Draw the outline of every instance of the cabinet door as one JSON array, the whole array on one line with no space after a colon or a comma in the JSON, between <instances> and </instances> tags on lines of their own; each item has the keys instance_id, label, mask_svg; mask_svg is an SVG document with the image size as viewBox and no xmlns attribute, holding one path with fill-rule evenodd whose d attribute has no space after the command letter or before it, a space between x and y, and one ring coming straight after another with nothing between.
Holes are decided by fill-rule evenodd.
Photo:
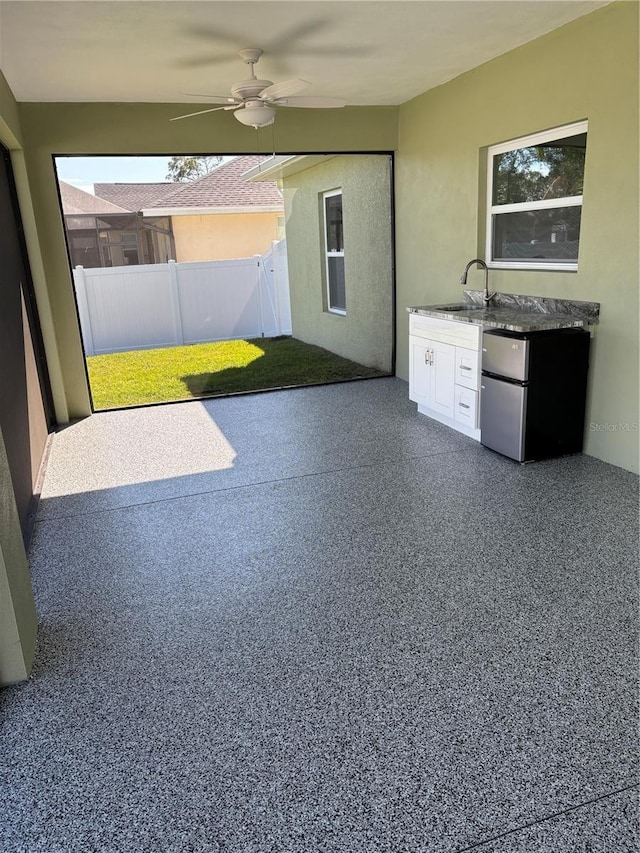
<instances>
[{"instance_id":1,"label":"cabinet door","mask_svg":"<svg viewBox=\"0 0 640 853\"><path fill-rule=\"evenodd\" d=\"M410 341L410 367L409 396L411 400L425 406L430 405L430 396L431 374L429 341L411 336Z\"/></svg>"},{"instance_id":2,"label":"cabinet door","mask_svg":"<svg viewBox=\"0 0 640 853\"><path fill-rule=\"evenodd\" d=\"M449 417L454 418L455 359L455 347L451 345L430 341L431 359L431 390L429 406L436 411Z\"/></svg>"}]
</instances>

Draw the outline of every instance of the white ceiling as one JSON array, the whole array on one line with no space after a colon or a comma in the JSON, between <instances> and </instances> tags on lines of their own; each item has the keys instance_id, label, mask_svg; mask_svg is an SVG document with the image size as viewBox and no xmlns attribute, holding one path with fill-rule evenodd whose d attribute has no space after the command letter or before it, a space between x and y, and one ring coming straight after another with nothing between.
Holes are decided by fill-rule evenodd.
<instances>
[{"instance_id":1,"label":"white ceiling","mask_svg":"<svg viewBox=\"0 0 640 853\"><path fill-rule=\"evenodd\" d=\"M237 56L237 49L256 46L266 51L257 68L258 76L276 81L300 76L313 84L304 94L345 97L353 105L399 104L466 71L606 4L610 0L355 0L233 0L224 3L207 0L94 0L90 2L0 0L0 67L18 101L202 102L181 93L190 92L227 95L231 83L247 76L248 69Z\"/></svg>"}]
</instances>

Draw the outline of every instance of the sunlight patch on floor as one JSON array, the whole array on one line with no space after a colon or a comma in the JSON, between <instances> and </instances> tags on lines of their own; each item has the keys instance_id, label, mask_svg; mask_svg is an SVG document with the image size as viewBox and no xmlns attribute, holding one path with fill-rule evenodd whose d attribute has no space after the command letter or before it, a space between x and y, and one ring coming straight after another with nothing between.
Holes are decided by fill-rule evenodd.
<instances>
[{"instance_id":1,"label":"sunlight patch on floor","mask_svg":"<svg viewBox=\"0 0 640 853\"><path fill-rule=\"evenodd\" d=\"M193 403L97 413L55 434L41 498L48 498L231 469L237 454L221 430L201 403Z\"/></svg>"}]
</instances>

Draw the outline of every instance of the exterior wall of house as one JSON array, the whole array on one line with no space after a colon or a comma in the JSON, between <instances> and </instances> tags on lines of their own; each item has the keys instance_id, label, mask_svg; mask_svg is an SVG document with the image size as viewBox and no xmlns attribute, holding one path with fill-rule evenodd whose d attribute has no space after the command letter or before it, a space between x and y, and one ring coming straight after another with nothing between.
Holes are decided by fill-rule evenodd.
<instances>
[{"instance_id":1,"label":"exterior wall of house","mask_svg":"<svg viewBox=\"0 0 640 853\"><path fill-rule=\"evenodd\" d=\"M300 340L317 345L364 365L387 371L392 370L393 312L391 189L390 159L385 154L336 157L284 179L288 263L293 335ZM327 311L323 203L323 192L341 188L343 199L344 256L346 301L346 315L341 315Z\"/></svg>"},{"instance_id":2,"label":"exterior wall of house","mask_svg":"<svg viewBox=\"0 0 640 853\"><path fill-rule=\"evenodd\" d=\"M282 213L177 215L171 216L176 250L176 261L181 262L220 260L251 257L256 254L262 254L270 247L271 243L283 236L278 233L278 220Z\"/></svg>"},{"instance_id":3,"label":"exterior wall of house","mask_svg":"<svg viewBox=\"0 0 640 853\"><path fill-rule=\"evenodd\" d=\"M638 3L618 2L596 11L476 69L400 107L398 155L396 161L397 318L398 376L408 378L408 306L457 300L462 296L458 280L468 259L484 255L484 176L487 146L582 119L589 119L579 264L578 273L498 270L489 272L491 290L601 302L601 315L592 340L585 452L633 471L638 471L638 291ZM469 286L482 288L482 273L470 272Z\"/></svg>"}]
</instances>

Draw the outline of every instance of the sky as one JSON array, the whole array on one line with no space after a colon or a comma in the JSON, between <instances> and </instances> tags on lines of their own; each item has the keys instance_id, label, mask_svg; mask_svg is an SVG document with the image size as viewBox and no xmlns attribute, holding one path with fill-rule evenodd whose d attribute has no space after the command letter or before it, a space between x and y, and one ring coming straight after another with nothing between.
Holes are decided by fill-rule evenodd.
<instances>
[{"instance_id":1,"label":"sky","mask_svg":"<svg viewBox=\"0 0 640 853\"><path fill-rule=\"evenodd\" d=\"M105 156L91 157L71 156L55 158L58 177L68 183L90 192L94 182L102 183L125 182L162 182L166 180L170 157L140 156L135 157L115 156Z\"/></svg>"},{"instance_id":2,"label":"sky","mask_svg":"<svg viewBox=\"0 0 640 853\"><path fill-rule=\"evenodd\" d=\"M96 156L88 157L76 156L56 157L56 166L59 179L88 192L93 192L93 183L137 182L163 182L167 180L168 164L171 158L168 154L164 156Z\"/></svg>"}]
</instances>

